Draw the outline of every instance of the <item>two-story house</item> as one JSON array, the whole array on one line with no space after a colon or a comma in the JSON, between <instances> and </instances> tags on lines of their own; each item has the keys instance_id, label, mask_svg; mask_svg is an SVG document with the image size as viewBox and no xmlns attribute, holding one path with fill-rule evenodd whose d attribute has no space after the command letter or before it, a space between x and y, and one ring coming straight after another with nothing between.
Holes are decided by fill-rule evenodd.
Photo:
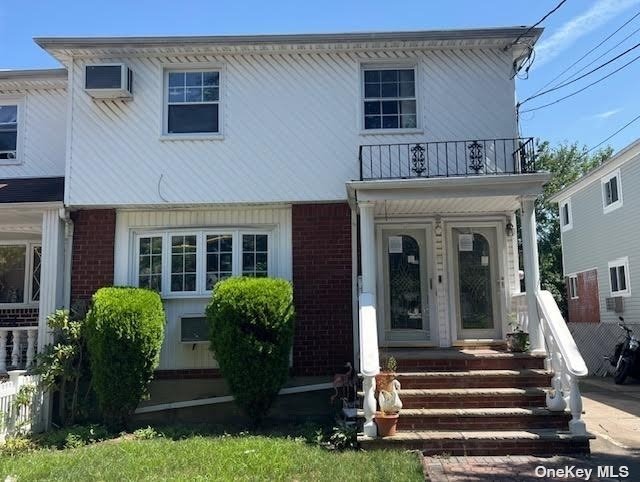
<instances>
[{"instance_id":1,"label":"two-story house","mask_svg":"<svg viewBox=\"0 0 640 482\"><path fill-rule=\"evenodd\" d=\"M216 282L230 276L276 276L292 281L297 318L291 364L292 378L285 393L318 394L325 404L328 377L351 361L363 377L364 444L376 446L375 375L380 371L381 353L397 357L406 408L400 416L400 435L387 441L436 453L544 453L588 450L577 382L584 365L551 296L539 288L534 203L549 175L536 169L534 139L518 137L514 75L540 35L542 29L519 27L412 32L204 37L40 38L35 41L66 67L66 116L64 211L59 222L43 227L49 237L64 238L73 225L72 249L50 276L59 275L64 305L85 305L97 288L106 284L142 286L160 292L168 320L152 397L138 412L165 417L179 409L181 418L222 417L228 393L206 341L205 307ZM532 353L516 354L504 350L506 335L514 319L531 334ZM516 211L521 219L526 294L520 292Z\"/></svg>"},{"instance_id":2,"label":"two-story house","mask_svg":"<svg viewBox=\"0 0 640 482\"><path fill-rule=\"evenodd\" d=\"M640 177L640 140L636 140L608 160L556 194L551 200L559 205L563 260L563 268L567 289L568 323L592 373L603 374L609 371L609 362L602 358L611 354L623 331L617 326L619 316L623 316L632 328L635 323L636 332L640 326L640 294L632 289L640 284L640 248L635 240L639 230L635 220L636 209L640 209L640 200L634 188L636 179Z\"/></svg>"}]
</instances>

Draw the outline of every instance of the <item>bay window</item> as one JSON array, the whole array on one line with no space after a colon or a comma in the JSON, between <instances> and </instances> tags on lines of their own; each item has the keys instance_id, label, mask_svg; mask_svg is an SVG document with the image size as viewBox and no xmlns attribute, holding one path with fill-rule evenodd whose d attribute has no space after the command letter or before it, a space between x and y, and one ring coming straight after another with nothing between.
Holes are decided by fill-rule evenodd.
<instances>
[{"instance_id":1,"label":"bay window","mask_svg":"<svg viewBox=\"0 0 640 482\"><path fill-rule=\"evenodd\" d=\"M33 304L38 303L40 292L40 268L41 246L28 242L14 242L10 243L0 244L0 305Z\"/></svg>"}]
</instances>

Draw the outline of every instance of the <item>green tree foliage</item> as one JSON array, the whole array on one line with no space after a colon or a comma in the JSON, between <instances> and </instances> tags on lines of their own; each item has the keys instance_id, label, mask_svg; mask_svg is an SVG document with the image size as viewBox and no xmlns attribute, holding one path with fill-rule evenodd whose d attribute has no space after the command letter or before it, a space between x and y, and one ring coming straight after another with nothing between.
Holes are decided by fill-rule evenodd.
<instances>
[{"instance_id":1,"label":"green tree foliage","mask_svg":"<svg viewBox=\"0 0 640 482\"><path fill-rule=\"evenodd\" d=\"M552 178L544 189L543 195L537 199L536 206L537 230L542 288L550 291L558 303L562 311L566 314L566 294L562 263L562 253L558 204L550 203L549 199L556 193L608 159L611 155L613 150L609 147L590 153L586 147L579 147L577 143L562 143L556 147L551 147L547 141L540 144L536 163L537 169L551 172Z\"/></svg>"},{"instance_id":2,"label":"green tree foliage","mask_svg":"<svg viewBox=\"0 0 640 482\"><path fill-rule=\"evenodd\" d=\"M162 302L158 293L146 289L122 287L108 287L97 290L92 299L92 306L87 316L84 327L86 334L93 384L101 411L107 425L113 428L121 428L147 393L148 387L159 361L159 354L163 339L165 318Z\"/></svg>"},{"instance_id":3,"label":"green tree foliage","mask_svg":"<svg viewBox=\"0 0 640 482\"><path fill-rule=\"evenodd\" d=\"M290 352L293 340L294 322L293 294L291 284L285 280L264 278L234 277L216 284L207 311L210 328L211 347L220 366L221 373L227 381L238 405L254 423L259 424L267 413L288 376Z\"/></svg>"}]
</instances>

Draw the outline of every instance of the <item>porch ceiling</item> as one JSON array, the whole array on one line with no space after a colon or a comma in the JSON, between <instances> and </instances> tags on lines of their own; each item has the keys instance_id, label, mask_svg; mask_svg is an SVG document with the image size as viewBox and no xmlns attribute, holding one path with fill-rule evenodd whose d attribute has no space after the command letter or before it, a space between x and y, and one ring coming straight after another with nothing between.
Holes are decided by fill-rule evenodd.
<instances>
[{"instance_id":1,"label":"porch ceiling","mask_svg":"<svg viewBox=\"0 0 640 482\"><path fill-rule=\"evenodd\" d=\"M2 208L0 211L0 240L24 239L28 235L40 235L42 230L42 210L20 209L12 209Z\"/></svg>"},{"instance_id":2,"label":"porch ceiling","mask_svg":"<svg viewBox=\"0 0 640 482\"><path fill-rule=\"evenodd\" d=\"M455 198L404 200L377 201L375 205L375 213L376 217L421 215L425 214L452 215L499 213L512 212L516 210L520 207L520 202L517 196L493 196L495 197L469 198Z\"/></svg>"}]
</instances>

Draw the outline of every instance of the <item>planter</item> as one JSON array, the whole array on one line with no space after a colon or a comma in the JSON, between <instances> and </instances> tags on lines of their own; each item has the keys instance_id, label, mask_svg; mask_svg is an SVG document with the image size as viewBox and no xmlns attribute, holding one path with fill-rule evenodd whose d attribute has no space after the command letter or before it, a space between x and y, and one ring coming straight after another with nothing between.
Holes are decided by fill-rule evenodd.
<instances>
[{"instance_id":1,"label":"planter","mask_svg":"<svg viewBox=\"0 0 640 482\"><path fill-rule=\"evenodd\" d=\"M393 390L392 383L396 376L395 372L382 372L375 376L376 382L376 393L378 393L382 390L389 391L389 392Z\"/></svg>"},{"instance_id":2,"label":"planter","mask_svg":"<svg viewBox=\"0 0 640 482\"><path fill-rule=\"evenodd\" d=\"M530 344L529 339L529 333L525 332L513 332L506 335L507 348L510 352L514 352L519 353L524 352L528 350Z\"/></svg>"},{"instance_id":3,"label":"planter","mask_svg":"<svg viewBox=\"0 0 640 482\"><path fill-rule=\"evenodd\" d=\"M382 412L376 412L375 421L378 431L378 437L388 437L396 435L396 428L399 416L399 414L386 414Z\"/></svg>"}]
</instances>

